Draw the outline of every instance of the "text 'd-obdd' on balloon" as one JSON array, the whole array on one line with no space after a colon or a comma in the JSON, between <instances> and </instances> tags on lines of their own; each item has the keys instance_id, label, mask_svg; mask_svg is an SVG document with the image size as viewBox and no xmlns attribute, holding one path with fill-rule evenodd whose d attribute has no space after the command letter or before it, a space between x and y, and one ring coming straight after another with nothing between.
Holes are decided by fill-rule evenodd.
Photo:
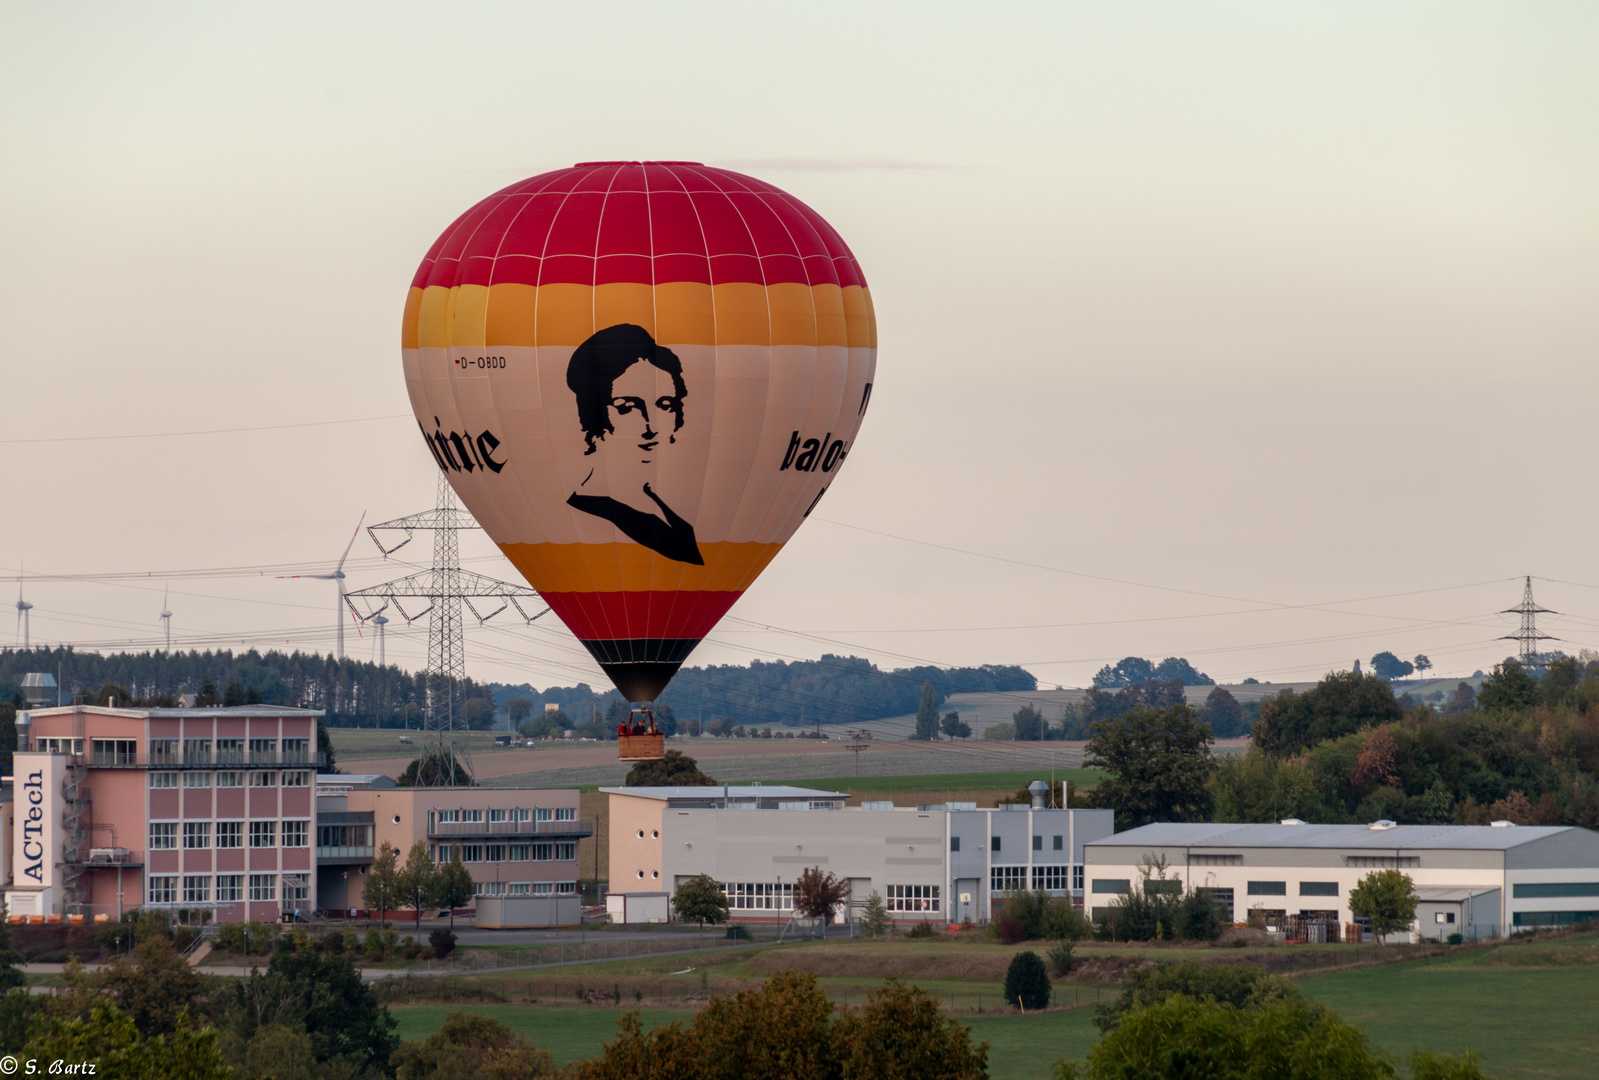
<instances>
[{"instance_id":1,"label":"text 'd-obdd' on balloon","mask_svg":"<svg viewBox=\"0 0 1599 1080\"><path fill-rule=\"evenodd\" d=\"M876 355L875 319L864 275L846 244L818 214L786 192L746 175L687 162L595 162L536 176L483 199L448 227L425 256L408 293L402 337L404 370L411 403L429 449L474 517L631 701L653 701L693 650L812 512L847 460L871 397Z\"/></svg>"}]
</instances>

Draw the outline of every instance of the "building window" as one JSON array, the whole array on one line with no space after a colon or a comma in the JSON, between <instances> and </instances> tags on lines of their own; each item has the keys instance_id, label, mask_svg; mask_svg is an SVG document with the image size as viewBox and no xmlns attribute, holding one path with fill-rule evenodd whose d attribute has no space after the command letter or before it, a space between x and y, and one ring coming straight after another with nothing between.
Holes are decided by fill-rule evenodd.
<instances>
[{"instance_id":1,"label":"building window","mask_svg":"<svg viewBox=\"0 0 1599 1080\"><path fill-rule=\"evenodd\" d=\"M509 883L507 895L515 897L520 896L527 896L529 893L529 887L530 883L524 882Z\"/></svg>"},{"instance_id":2,"label":"building window","mask_svg":"<svg viewBox=\"0 0 1599 1080\"><path fill-rule=\"evenodd\" d=\"M1069 867L1062 865L1053 865L1049 866L1034 866L1032 873L1032 886L1034 890L1057 891L1064 891L1068 890Z\"/></svg>"},{"instance_id":3,"label":"building window","mask_svg":"<svg viewBox=\"0 0 1599 1080\"><path fill-rule=\"evenodd\" d=\"M184 763L191 765L207 765L211 763L211 738L185 738L183 742Z\"/></svg>"},{"instance_id":4,"label":"building window","mask_svg":"<svg viewBox=\"0 0 1599 1080\"><path fill-rule=\"evenodd\" d=\"M210 833L211 823L207 821L185 821L183 825L183 848L188 849L208 849L210 845Z\"/></svg>"},{"instance_id":5,"label":"building window","mask_svg":"<svg viewBox=\"0 0 1599 1080\"><path fill-rule=\"evenodd\" d=\"M1076 891L1082 891L1084 888L1085 868L1081 865L1074 865L1072 869L1072 888Z\"/></svg>"},{"instance_id":6,"label":"building window","mask_svg":"<svg viewBox=\"0 0 1599 1080\"><path fill-rule=\"evenodd\" d=\"M169 850L176 849L178 822L151 822L150 827L150 841L149 846L151 850Z\"/></svg>"},{"instance_id":7,"label":"building window","mask_svg":"<svg viewBox=\"0 0 1599 1080\"><path fill-rule=\"evenodd\" d=\"M1242 864L1242 856L1238 854L1196 854L1189 857L1189 865L1202 866L1234 866Z\"/></svg>"},{"instance_id":8,"label":"building window","mask_svg":"<svg viewBox=\"0 0 1599 1080\"><path fill-rule=\"evenodd\" d=\"M244 740L240 738L221 738L216 740L216 763L221 764L245 764Z\"/></svg>"},{"instance_id":9,"label":"building window","mask_svg":"<svg viewBox=\"0 0 1599 1080\"><path fill-rule=\"evenodd\" d=\"M555 861L575 861L577 857L577 844L574 842L559 842L555 844Z\"/></svg>"},{"instance_id":10,"label":"building window","mask_svg":"<svg viewBox=\"0 0 1599 1080\"><path fill-rule=\"evenodd\" d=\"M792 910L792 884L760 883L722 883L721 887L727 898L731 910Z\"/></svg>"},{"instance_id":11,"label":"building window","mask_svg":"<svg viewBox=\"0 0 1599 1080\"><path fill-rule=\"evenodd\" d=\"M162 876L150 877L150 904L173 904L177 902L177 876Z\"/></svg>"},{"instance_id":12,"label":"building window","mask_svg":"<svg viewBox=\"0 0 1599 1080\"><path fill-rule=\"evenodd\" d=\"M961 849L959 836L951 836L950 841L950 852L959 852Z\"/></svg>"},{"instance_id":13,"label":"building window","mask_svg":"<svg viewBox=\"0 0 1599 1080\"><path fill-rule=\"evenodd\" d=\"M1455 912L1446 912L1440 911L1435 913L1435 923L1442 924L1453 924L1456 920L1456 916Z\"/></svg>"},{"instance_id":14,"label":"building window","mask_svg":"<svg viewBox=\"0 0 1599 1080\"><path fill-rule=\"evenodd\" d=\"M507 821L507 811L504 809L489 809L489 823L503 823Z\"/></svg>"},{"instance_id":15,"label":"building window","mask_svg":"<svg viewBox=\"0 0 1599 1080\"><path fill-rule=\"evenodd\" d=\"M180 764L179 739L150 739L150 763L161 765L175 765Z\"/></svg>"},{"instance_id":16,"label":"building window","mask_svg":"<svg viewBox=\"0 0 1599 1080\"><path fill-rule=\"evenodd\" d=\"M276 829L277 823L273 821L251 821L250 826L250 848L272 848L276 846Z\"/></svg>"},{"instance_id":17,"label":"building window","mask_svg":"<svg viewBox=\"0 0 1599 1080\"><path fill-rule=\"evenodd\" d=\"M133 765L137 763L137 741L132 739L91 739L92 764L103 766Z\"/></svg>"},{"instance_id":18,"label":"building window","mask_svg":"<svg viewBox=\"0 0 1599 1080\"><path fill-rule=\"evenodd\" d=\"M1286 882L1280 881L1248 881L1247 886L1247 894L1253 896L1287 896Z\"/></svg>"},{"instance_id":19,"label":"building window","mask_svg":"<svg viewBox=\"0 0 1599 1080\"><path fill-rule=\"evenodd\" d=\"M238 788L244 786L244 773L237 771L226 771L216 773L216 788Z\"/></svg>"},{"instance_id":20,"label":"building window","mask_svg":"<svg viewBox=\"0 0 1599 1080\"><path fill-rule=\"evenodd\" d=\"M508 856L510 861L529 861L530 857L530 845L526 844L511 844L509 848Z\"/></svg>"},{"instance_id":21,"label":"building window","mask_svg":"<svg viewBox=\"0 0 1599 1080\"><path fill-rule=\"evenodd\" d=\"M188 789L210 789L212 780L212 773L204 771L195 771L184 774L183 786Z\"/></svg>"},{"instance_id":22,"label":"building window","mask_svg":"<svg viewBox=\"0 0 1599 1080\"><path fill-rule=\"evenodd\" d=\"M250 764L277 764L276 750L278 741L274 738L252 738L248 739L249 746Z\"/></svg>"},{"instance_id":23,"label":"building window","mask_svg":"<svg viewBox=\"0 0 1599 1080\"><path fill-rule=\"evenodd\" d=\"M205 875L186 875L183 880L183 904L210 904L211 881L210 877Z\"/></svg>"},{"instance_id":24,"label":"building window","mask_svg":"<svg viewBox=\"0 0 1599 1080\"><path fill-rule=\"evenodd\" d=\"M1130 892L1130 879L1093 879L1092 886L1092 891L1097 894L1110 893L1118 893L1125 894Z\"/></svg>"},{"instance_id":25,"label":"building window","mask_svg":"<svg viewBox=\"0 0 1599 1080\"><path fill-rule=\"evenodd\" d=\"M1043 839L1042 835L1034 835L1032 838L1032 850L1037 851L1043 851Z\"/></svg>"},{"instance_id":26,"label":"building window","mask_svg":"<svg viewBox=\"0 0 1599 1080\"><path fill-rule=\"evenodd\" d=\"M268 771L250 772L250 788L268 788L275 787L277 783L277 773Z\"/></svg>"},{"instance_id":27,"label":"building window","mask_svg":"<svg viewBox=\"0 0 1599 1080\"><path fill-rule=\"evenodd\" d=\"M474 844L467 844L460 847L462 863L477 863L482 862L483 849L482 845Z\"/></svg>"},{"instance_id":28,"label":"building window","mask_svg":"<svg viewBox=\"0 0 1599 1080\"><path fill-rule=\"evenodd\" d=\"M283 773L282 782L282 787L308 787L310 774L306 771L288 771Z\"/></svg>"},{"instance_id":29,"label":"building window","mask_svg":"<svg viewBox=\"0 0 1599 1080\"><path fill-rule=\"evenodd\" d=\"M272 901L276 899L276 874L249 874L249 900L254 901Z\"/></svg>"},{"instance_id":30,"label":"building window","mask_svg":"<svg viewBox=\"0 0 1599 1080\"><path fill-rule=\"evenodd\" d=\"M576 809L569 807L563 808L556 808L554 817L557 822L564 821L575 821Z\"/></svg>"},{"instance_id":31,"label":"building window","mask_svg":"<svg viewBox=\"0 0 1599 1080\"><path fill-rule=\"evenodd\" d=\"M908 912L938 912L940 908L940 885L887 885L887 906L889 911Z\"/></svg>"},{"instance_id":32,"label":"building window","mask_svg":"<svg viewBox=\"0 0 1599 1080\"><path fill-rule=\"evenodd\" d=\"M518 822L526 822L530 820L530 810L527 808L517 808L512 811L512 820Z\"/></svg>"},{"instance_id":33,"label":"building window","mask_svg":"<svg viewBox=\"0 0 1599 1080\"><path fill-rule=\"evenodd\" d=\"M178 787L178 772L151 772L150 777L150 788L155 789L168 789Z\"/></svg>"},{"instance_id":34,"label":"building window","mask_svg":"<svg viewBox=\"0 0 1599 1080\"><path fill-rule=\"evenodd\" d=\"M547 808L540 808L536 810L536 822L548 822L552 820L552 810Z\"/></svg>"},{"instance_id":35,"label":"building window","mask_svg":"<svg viewBox=\"0 0 1599 1080\"><path fill-rule=\"evenodd\" d=\"M483 823L484 819L484 812L480 809L465 809L461 811L461 821L464 823L472 823L476 824Z\"/></svg>"},{"instance_id":36,"label":"building window","mask_svg":"<svg viewBox=\"0 0 1599 1080\"><path fill-rule=\"evenodd\" d=\"M437 821L441 824L460 823L460 811L458 810L437 810Z\"/></svg>"},{"instance_id":37,"label":"building window","mask_svg":"<svg viewBox=\"0 0 1599 1080\"><path fill-rule=\"evenodd\" d=\"M556 883L555 891L557 895L576 895L577 891L577 881L564 881Z\"/></svg>"},{"instance_id":38,"label":"building window","mask_svg":"<svg viewBox=\"0 0 1599 1080\"><path fill-rule=\"evenodd\" d=\"M549 861L553 859L553 853L554 845L550 843L536 843L531 845L532 851L532 861Z\"/></svg>"},{"instance_id":39,"label":"building window","mask_svg":"<svg viewBox=\"0 0 1599 1080\"><path fill-rule=\"evenodd\" d=\"M1536 912L1518 911L1513 914L1512 925L1516 927L1533 926L1559 926L1594 922L1599 921L1599 911L1591 910L1579 911L1542 911Z\"/></svg>"},{"instance_id":40,"label":"building window","mask_svg":"<svg viewBox=\"0 0 1599 1080\"><path fill-rule=\"evenodd\" d=\"M503 862L506 861L506 846L502 844L490 844L486 846L486 861L493 863Z\"/></svg>"},{"instance_id":41,"label":"building window","mask_svg":"<svg viewBox=\"0 0 1599 1080\"><path fill-rule=\"evenodd\" d=\"M1019 892L1027 889L1027 868L1023 866L992 866L990 888L992 893L1002 893Z\"/></svg>"},{"instance_id":42,"label":"building window","mask_svg":"<svg viewBox=\"0 0 1599 1080\"><path fill-rule=\"evenodd\" d=\"M309 762L309 739L304 737L299 738L283 738L282 743L282 759L284 763Z\"/></svg>"},{"instance_id":43,"label":"building window","mask_svg":"<svg viewBox=\"0 0 1599 1080\"><path fill-rule=\"evenodd\" d=\"M1054 835L1052 838L1052 850L1059 851L1063 850L1063 835Z\"/></svg>"},{"instance_id":44,"label":"building window","mask_svg":"<svg viewBox=\"0 0 1599 1080\"><path fill-rule=\"evenodd\" d=\"M1208 895L1220 911L1222 922L1231 924L1234 920L1234 890L1230 888L1216 888L1196 887L1195 892Z\"/></svg>"},{"instance_id":45,"label":"building window","mask_svg":"<svg viewBox=\"0 0 1599 1080\"><path fill-rule=\"evenodd\" d=\"M537 896L549 896L553 894L554 890L554 883L550 882L536 882L531 884L530 889L530 895Z\"/></svg>"},{"instance_id":46,"label":"building window","mask_svg":"<svg viewBox=\"0 0 1599 1080\"><path fill-rule=\"evenodd\" d=\"M503 882L483 882L478 884L477 891L478 895L486 897L499 897L505 895Z\"/></svg>"},{"instance_id":47,"label":"building window","mask_svg":"<svg viewBox=\"0 0 1599 1080\"><path fill-rule=\"evenodd\" d=\"M83 751L83 740L78 738L60 737L45 737L37 740L38 750L42 752L81 755Z\"/></svg>"},{"instance_id":48,"label":"building window","mask_svg":"<svg viewBox=\"0 0 1599 1080\"><path fill-rule=\"evenodd\" d=\"M1421 864L1420 856L1367 856L1345 855L1344 859L1345 865L1350 867L1373 868L1419 868Z\"/></svg>"},{"instance_id":49,"label":"building window","mask_svg":"<svg viewBox=\"0 0 1599 1080\"><path fill-rule=\"evenodd\" d=\"M235 902L243 900L243 875L237 874L218 875L216 879L216 898L218 903Z\"/></svg>"},{"instance_id":50,"label":"building window","mask_svg":"<svg viewBox=\"0 0 1599 1080\"><path fill-rule=\"evenodd\" d=\"M216 848L221 849L233 849L242 847L242 839L243 821L218 821L216 825Z\"/></svg>"},{"instance_id":51,"label":"building window","mask_svg":"<svg viewBox=\"0 0 1599 1080\"><path fill-rule=\"evenodd\" d=\"M997 853L1002 850L1002 844L1001 837L992 835L990 848L991 852Z\"/></svg>"},{"instance_id":52,"label":"building window","mask_svg":"<svg viewBox=\"0 0 1599 1080\"><path fill-rule=\"evenodd\" d=\"M282 848L300 848L308 846L309 821L304 820L287 820L283 822L282 837Z\"/></svg>"},{"instance_id":53,"label":"building window","mask_svg":"<svg viewBox=\"0 0 1599 1080\"><path fill-rule=\"evenodd\" d=\"M1337 882L1301 882L1299 888L1299 896L1339 896L1339 886Z\"/></svg>"},{"instance_id":54,"label":"building window","mask_svg":"<svg viewBox=\"0 0 1599 1080\"><path fill-rule=\"evenodd\" d=\"M1551 898L1599 896L1599 882L1569 882L1567 883L1516 883L1512 885L1513 898Z\"/></svg>"},{"instance_id":55,"label":"building window","mask_svg":"<svg viewBox=\"0 0 1599 1080\"><path fill-rule=\"evenodd\" d=\"M283 882L282 899L286 908L292 903L296 908L308 900L309 892L309 886L299 877L285 876Z\"/></svg>"}]
</instances>

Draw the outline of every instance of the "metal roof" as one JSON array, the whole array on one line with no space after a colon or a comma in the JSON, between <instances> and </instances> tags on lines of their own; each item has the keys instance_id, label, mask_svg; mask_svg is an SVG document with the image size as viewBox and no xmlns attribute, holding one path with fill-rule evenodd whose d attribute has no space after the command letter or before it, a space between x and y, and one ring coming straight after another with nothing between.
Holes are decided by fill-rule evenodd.
<instances>
[{"instance_id":1,"label":"metal roof","mask_svg":"<svg viewBox=\"0 0 1599 1080\"><path fill-rule=\"evenodd\" d=\"M848 799L849 794L781 785L705 785L701 786L619 787L601 787L600 792L661 800L689 799L698 800L727 798L732 799Z\"/></svg>"},{"instance_id":2,"label":"metal roof","mask_svg":"<svg viewBox=\"0 0 1599 1080\"><path fill-rule=\"evenodd\" d=\"M1214 823L1155 823L1089 842L1086 846L1198 847L1213 849L1230 848L1291 848L1399 850L1408 849L1504 850L1574 830L1570 826L1468 826L1398 825L1376 830L1369 825L1261 824Z\"/></svg>"}]
</instances>

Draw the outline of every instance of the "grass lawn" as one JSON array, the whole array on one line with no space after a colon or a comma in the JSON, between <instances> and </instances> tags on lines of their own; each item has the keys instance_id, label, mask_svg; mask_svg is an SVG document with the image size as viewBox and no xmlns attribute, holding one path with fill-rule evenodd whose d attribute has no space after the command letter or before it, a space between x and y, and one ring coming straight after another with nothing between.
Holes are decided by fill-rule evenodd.
<instances>
[{"instance_id":1,"label":"grass lawn","mask_svg":"<svg viewBox=\"0 0 1599 1080\"><path fill-rule=\"evenodd\" d=\"M1014 791L1036 779L1049 779L1052 774L1056 785L1065 780L1071 781L1074 787L1084 789L1094 786L1104 775L1102 770L1045 768L1041 770L861 777L840 777L783 781L789 785L853 793L911 791L984 791L999 790Z\"/></svg>"},{"instance_id":2,"label":"grass lawn","mask_svg":"<svg viewBox=\"0 0 1599 1080\"><path fill-rule=\"evenodd\" d=\"M1584 962L1541 952L1537 946L1517 946L1448 958L1327 974L1301 980L1302 989L1363 1029L1375 1043L1403 1056L1416 1048L1455 1052L1469 1047L1481 1054L1485 1073L1502 1078L1590 1078L1599 1073L1599 967L1592 952Z\"/></svg>"},{"instance_id":3,"label":"grass lawn","mask_svg":"<svg viewBox=\"0 0 1599 1080\"><path fill-rule=\"evenodd\" d=\"M437 1031L451 1012L464 1011L493 1017L525 1035L536 1045L550 1050L558 1064L597 1055L605 1042L613 1038L616 1032L616 1022L628 1009L618 1008L470 1003L462 1005L427 1005L390 1007L398 1023L398 1034L406 1040L422 1040ZM640 1011L646 1028L665 1024L675 1019L689 1020L693 1015L691 1011L645 1008Z\"/></svg>"}]
</instances>

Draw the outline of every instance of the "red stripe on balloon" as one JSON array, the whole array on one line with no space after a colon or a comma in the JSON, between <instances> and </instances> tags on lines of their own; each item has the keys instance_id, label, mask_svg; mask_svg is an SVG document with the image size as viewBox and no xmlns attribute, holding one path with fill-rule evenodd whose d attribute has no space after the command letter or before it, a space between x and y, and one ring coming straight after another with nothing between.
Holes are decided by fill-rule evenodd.
<instances>
[{"instance_id":1,"label":"red stripe on balloon","mask_svg":"<svg viewBox=\"0 0 1599 1080\"><path fill-rule=\"evenodd\" d=\"M578 593L572 592L540 593L543 599L580 640L672 639L696 639L705 637L742 594L737 591L623 591Z\"/></svg>"}]
</instances>

